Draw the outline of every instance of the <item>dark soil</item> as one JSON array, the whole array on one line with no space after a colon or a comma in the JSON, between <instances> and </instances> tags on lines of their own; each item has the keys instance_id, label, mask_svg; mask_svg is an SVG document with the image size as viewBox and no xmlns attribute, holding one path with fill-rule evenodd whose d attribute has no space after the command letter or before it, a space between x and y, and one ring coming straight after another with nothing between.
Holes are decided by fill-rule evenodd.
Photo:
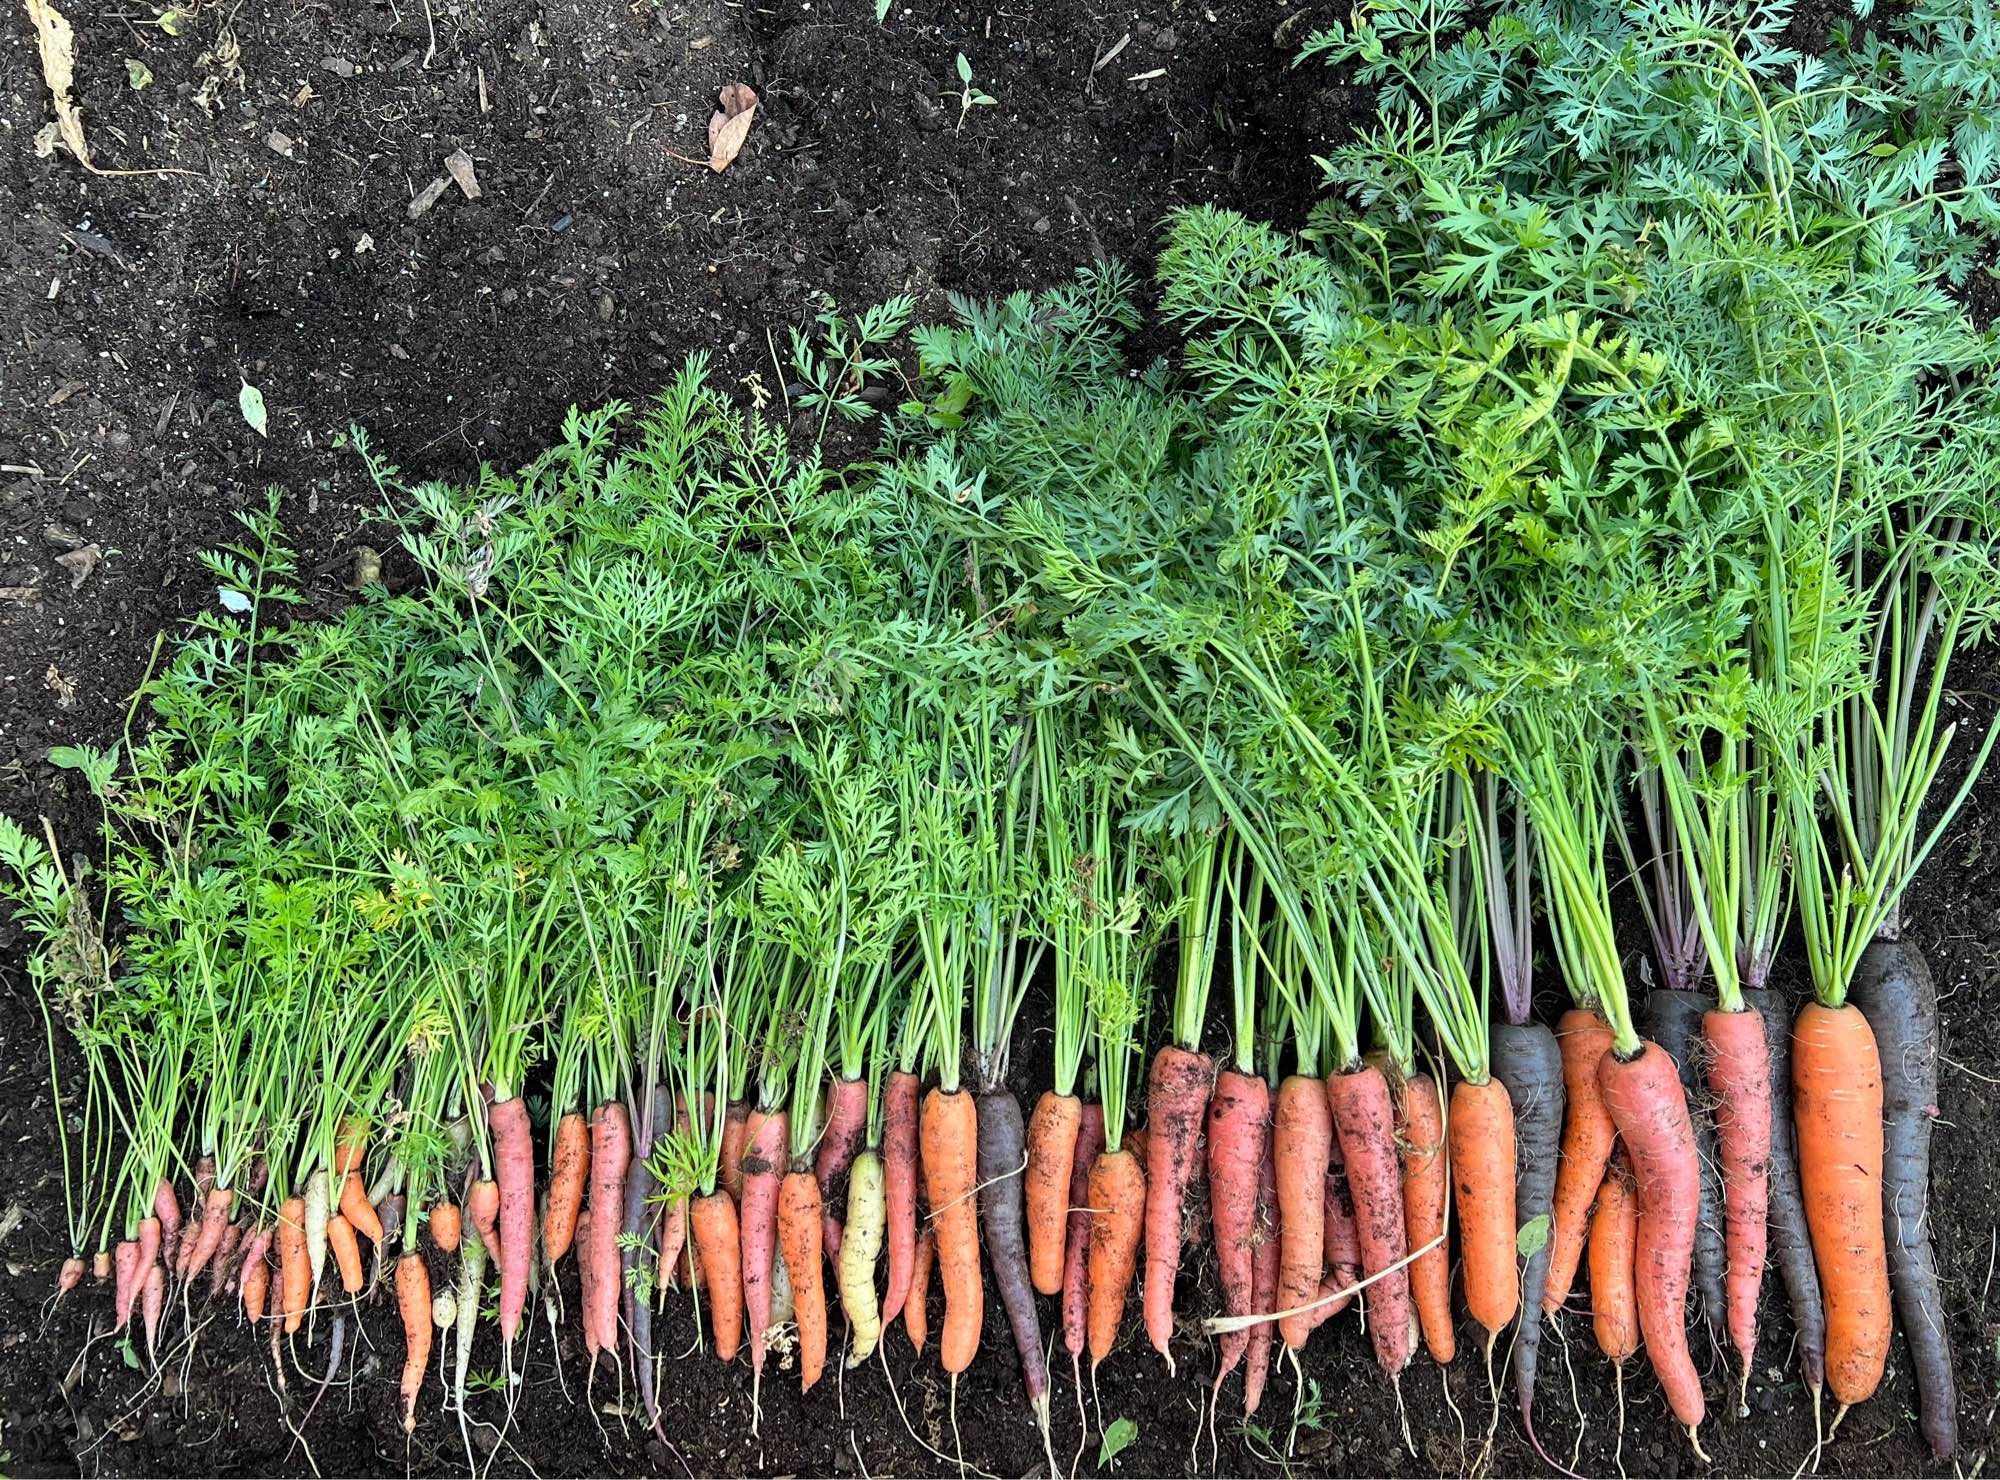
<instances>
[{"instance_id":1,"label":"dark soil","mask_svg":"<svg viewBox=\"0 0 2000 1480\"><path fill-rule=\"evenodd\" d=\"M1015 10L898 5L880 26L867 0L428 0L188 0L177 37L149 3L68 12L77 32L78 91L97 163L192 174L100 179L32 144L51 114L21 6L0 20L0 124L8 143L0 311L14 336L0 369L0 810L50 817L67 845L86 839L90 820L46 758L51 744L115 740L159 634L215 595L195 555L231 537L233 514L278 485L313 603L337 606L376 497L341 437L355 422L410 476L464 477L482 460L516 465L547 443L568 406L643 397L699 349L722 382L782 383L785 336L832 299L854 308L903 292L936 317L950 292L984 294L1049 284L1096 254L1145 263L1166 210L1211 199L1294 224L1311 196L1310 154L1338 132L1356 98L1322 72L1288 65L1294 45L1336 7L1047 0ZM41 1027L10 926L0 928L0 1257L0 1470L35 1473L372 1473L461 1471L494 1443L428 1402L407 1446L395 1411L399 1337L387 1305L369 1306L353 1386L329 1393L300 1445L281 1416L268 1362L228 1320L212 1320L158 1383L90 1334L109 1302L88 1288L47 1319L42 1303L67 1246ZM981 1355L956 1394L895 1335L888 1364L830 1378L802 1401L782 1365L767 1386L761 1439L749 1436L749 1369L694 1357L668 1367L664 1447L633 1420L605 1372L586 1409L578 1338L564 1333L561 1386L541 1327L499 1472L898 1473L942 1472L951 1453L1004 1477L1044 1465L997 1308ZM1982 794L1926 878L1914 915L1946 996L1948 1053L1935 1214L1963 1383L1966 1468L1984 1457L1996 1384L1986 1297L1999 1157L2000 1040L1976 1007L1997 978L2000 795ZM1402 1381L1403 1422L1352 1321L1317 1338L1305 1361L1313 1393L1290 1463L1307 1473L1462 1473L1474 1464L1492 1407L1470 1335L1448 1385L1422 1360ZM1136 1421L1125 1473L1279 1471L1294 1382L1275 1378L1262 1434L1225 1419L1214 1441L1198 1433L1207 1355L1190 1328L1180 1380L1127 1346L1100 1373L1101 1417ZM1703 1435L1719 1473L1790 1473L1812 1446L1813 1414L1787 1370L1783 1319L1774 1316L1746 1421L1722 1416ZM1610 1472L1618 1430L1612 1381L1578 1318L1545 1346L1541 1436L1568 1463L1579 1411L1590 1416L1578 1469ZM1879 1398L1849 1418L1821 1467L1834 1475L1924 1471L1902 1362ZM1622 1459L1632 1473L1699 1471L1646 1374L1632 1372ZM719 87L742 80L763 104L744 156L720 176L696 164ZM480 198L450 187L416 220L407 209L459 148L473 161ZM1503 1474L1544 1468L1505 1417L1490 1465ZM1078 1416L1065 1374L1057 1399L1056 1458L1069 1466ZM237 400L247 380L269 406L268 438L246 427ZM996 103L960 113L957 54ZM1208 1273L1187 1281L1180 1306L1200 1315L1219 1303ZM656 1336L663 1351L685 1352L694 1332L678 1308ZM1716 1361L1710 1395L1722 1413L1733 1385ZM490 1425L504 1401L489 1391L470 1405Z\"/></svg>"}]
</instances>

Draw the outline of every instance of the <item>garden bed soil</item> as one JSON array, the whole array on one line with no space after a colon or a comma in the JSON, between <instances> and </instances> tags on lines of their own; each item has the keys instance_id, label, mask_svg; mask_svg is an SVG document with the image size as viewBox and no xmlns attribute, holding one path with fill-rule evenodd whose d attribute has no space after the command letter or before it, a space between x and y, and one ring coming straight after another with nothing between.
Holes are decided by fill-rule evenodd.
<instances>
[{"instance_id":1,"label":"garden bed soil","mask_svg":"<svg viewBox=\"0 0 2000 1480\"><path fill-rule=\"evenodd\" d=\"M100 166L190 173L101 179L34 146L51 113L23 8L0 7L0 127L10 212L0 226L0 536L0 810L49 820L66 847L88 843L91 816L46 757L52 744L116 740L160 634L215 597L196 555L232 537L232 515L279 486L310 612L339 606L378 497L344 439L355 423L410 477L464 477L482 461L516 466L549 441L569 405L642 399L698 350L723 384L783 385L785 337L833 299L853 308L906 292L933 318L951 294L1050 285L1093 256L1144 263L1171 206L1212 200L1295 225L1312 193L1311 153L1339 135L1361 96L1321 69L1290 66L1297 43L1336 9L1250 3L895 5L879 25L870 0L286 0L186 1L172 36L154 4L73 5L79 101ZM780 1362L752 1437L748 1368L694 1356L670 1366L662 1443L635 1420L608 1369L585 1398L579 1338L563 1332L560 1383L539 1328L511 1428L492 1454L503 1395L478 1393L466 1428L428 1393L407 1443L396 1413L399 1335L387 1303L368 1305L352 1376L296 1438L266 1359L229 1319L213 1318L156 1380L99 1336L109 1301L89 1286L52 1312L44 1303L67 1247L44 1040L14 927L0 927L0 1466L14 1474L444 1474L492 1459L494 1473L918 1474L970 1463L995 1476L1030 1475L1047 1463L1020 1397L1002 1320L957 1392L892 1334L887 1363L833 1376L801 1401ZM1293 1379L1276 1376L1261 1430L1224 1418L1203 1432L1205 1341L1190 1325L1177 1381L1132 1340L1100 1372L1095 1414L1138 1425L1120 1472L1460 1473L1478 1463L1492 1402L1474 1356L1442 1376L1421 1359L1394 1393L1345 1319L1306 1352L1309 1403L1287 1457ZM1987 787L1926 876L1912 912L1946 997L1946 1062L1934 1213L1963 1396L1964 1466L1984 1457L1996 1378L1987 1310L2000 1160L2000 1038L1982 1007L2000 973L2000 792ZM1644 1372L1632 1372L1620 1451L1612 1379L1575 1316L1544 1349L1541 1434L1551 1452L1588 1473L1701 1472ZM1733 1379L1713 1360L1706 1444L1718 1474L1790 1473L1810 1452L1815 1427L1774 1314L1744 1420L1728 1416ZM1850 1417L1820 1467L1834 1476L1926 1471L1900 1351L1882 1395ZM698 162L719 88L747 81L763 100L743 156L719 175ZM1543 1470L1507 1415L1484 1462L1500 1474ZM1054 1450L1066 1470L1079 1441L1075 1397L1061 1362ZM480 193L448 185L419 216L410 209L462 149ZM1219 1297L1207 1267L1184 1282L1182 1310L1212 1313ZM693 1346L692 1322L677 1308L655 1340L673 1354ZM268 408L265 436L246 425L238 394L249 382ZM961 53L989 104L962 106Z\"/></svg>"}]
</instances>

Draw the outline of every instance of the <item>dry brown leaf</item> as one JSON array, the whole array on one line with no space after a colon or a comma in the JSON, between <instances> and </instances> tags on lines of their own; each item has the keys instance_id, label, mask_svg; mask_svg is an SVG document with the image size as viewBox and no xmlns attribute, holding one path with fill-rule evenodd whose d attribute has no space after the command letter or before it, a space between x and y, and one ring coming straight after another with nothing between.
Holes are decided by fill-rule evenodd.
<instances>
[{"instance_id":1,"label":"dry brown leaf","mask_svg":"<svg viewBox=\"0 0 2000 1480\"><path fill-rule=\"evenodd\" d=\"M86 168L96 170L89 152L80 109L74 101L75 44L73 30L67 19L46 0L25 0L26 10L37 35L42 73L53 103L61 142Z\"/></svg>"},{"instance_id":2,"label":"dry brown leaf","mask_svg":"<svg viewBox=\"0 0 2000 1480\"><path fill-rule=\"evenodd\" d=\"M720 92L720 107L709 120L708 135L711 152L709 164L715 173L726 169L740 154L753 122L758 104L758 96L748 85L739 83L726 86Z\"/></svg>"}]
</instances>

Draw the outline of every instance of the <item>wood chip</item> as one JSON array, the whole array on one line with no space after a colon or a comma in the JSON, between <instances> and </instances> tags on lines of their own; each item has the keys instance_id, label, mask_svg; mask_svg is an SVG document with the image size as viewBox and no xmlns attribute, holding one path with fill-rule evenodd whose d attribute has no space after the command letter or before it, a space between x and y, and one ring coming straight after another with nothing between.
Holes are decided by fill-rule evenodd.
<instances>
[{"instance_id":1,"label":"wood chip","mask_svg":"<svg viewBox=\"0 0 2000 1480\"><path fill-rule=\"evenodd\" d=\"M407 217L412 220L420 218L434 206L451 184L449 177L440 176L424 188L407 206Z\"/></svg>"},{"instance_id":2,"label":"wood chip","mask_svg":"<svg viewBox=\"0 0 2000 1480\"><path fill-rule=\"evenodd\" d=\"M268 148L286 158L293 157L295 142L289 135L274 129L267 134L265 141Z\"/></svg>"},{"instance_id":3,"label":"wood chip","mask_svg":"<svg viewBox=\"0 0 2000 1480\"><path fill-rule=\"evenodd\" d=\"M1091 68L1092 76L1100 71L1127 49L1131 42L1131 34L1128 32L1095 60Z\"/></svg>"},{"instance_id":4,"label":"wood chip","mask_svg":"<svg viewBox=\"0 0 2000 1480\"><path fill-rule=\"evenodd\" d=\"M70 573L73 591L80 589L102 560L102 552L98 544L92 543L57 557L57 563Z\"/></svg>"},{"instance_id":5,"label":"wood chip","mask_svg":"<svg viewBox=\"0 0 2000 1480\"><path fill-rule=\"evenodd\" d=\"M479 111L483 114L490 112L491 107L486 77L482 65L476 68L478 92Z\"/></svg>"},{"instance_id":6,"label":"wood chip","mask_svg":"<svg viewBox=\"0 0 2000 1480\"><path fill-rule=\"evenodd\" d=\"M445 167L467 200L478 200L482 193L471 158L463 149L454 151L445 161Z\"/></svg>"},{"instance_id":7,"label":"wood chip","mask_svg":"<svg viewBox=\"0 0 2000 1480\"><path fill-rule=\"evenodd\" d=\"M65 383L44 401L45 408L52 408L60 405L80 390L85 389L86 381L76 380Z\"/></svg>"}]
</instances>

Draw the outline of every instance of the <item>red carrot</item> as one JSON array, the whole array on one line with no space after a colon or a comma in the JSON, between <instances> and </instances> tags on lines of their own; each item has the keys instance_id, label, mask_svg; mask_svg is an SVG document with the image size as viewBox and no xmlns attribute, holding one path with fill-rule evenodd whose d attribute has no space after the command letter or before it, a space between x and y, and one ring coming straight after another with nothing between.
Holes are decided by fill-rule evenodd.
<instances>
[{"instance_id":1,"label":"red carrot","mask_svg":"<svg viewBox=\"0 0 2000 1480\"><path fill-rule=\"evenodd\" d=\"M512 1345L525 1306L534 1234L535 1201L532 1130L524 1099L517 1095L495 1101L488 1112L499 1197L498 1226L501 1246L500 1265L499 1330L504 1348Z\"/></svg>"},{"instance_id":2,"label":"red carrot","mask_svg":"<svg viewBox=\"0 0 2000 1480\"><path fill-rule=\"evenodd\" d=\"M1170 1044L1156 1051L1148 1082L1148 1127L1142 1311L1149 1340L1174 1372L1170 1346L1173 1330L1173 1306L1185 1221L1183 1204L1201 1152L1201 1139L1208 1100L1216 1077L1214 1062L1208 1055Z\"/></svg>"},{"instance_id":3,"label":"red carrot","mask_svg":"<svg viewBox=\"0 0 2000 1480\"><path fill-rule=\"evenodd\" d=\"M917 1236L918 1140L918 1111L920 1082L917 1075L898 1070L888 1074L883 1094L883 1153L885 1182L887 1271L882 1317L885 1327L900 1314L910 1286Z\"/></svg>"},{"instance_id":4,"label":"red carrot","mask_svg":"<svg viewBox=\"0 0 2000 1480\"><path fill-rule=\"evenodd\" d=\"M593 1327L602 1346L615 1352L617 1344L620 1262L618 1236L622 1226L624 1184L632 1150L632 1132L627 1109L621 1101L610 1100L600 1105L591 1120L591 1159L589 1183L589 1206L592 1214L588 1234L591 1245L582 1290L587 1334Z\"/></svg>"},{"instance_id":5,"label":"red carrot","mask_svg":"<svg viewBox=\"0 0 2000 1480\"><path fill-rule=\"evenodd\" d=\"M1275 1165L1270 1136L1267 1132L1265 1150L1259 1160L1258 1223L1252 1262L1253 1278L1253 1311L1264 1312L1277 1308L1282 1242ZM1265 1320L1250 1329L1245 1361L1245 1417L1255 1416L1267 1382L1277 1323Z\"/></svg>"},{"instance_id":6,"label":"red carrot","mask_svg":"<svg viewBox=\"0 0 2000 1480\"><path fill-rule=\"evenodd\" d=\"M1378 1363L1391 1377L1400 1373L1413 1356L1416 1336L1415 1314L1410 1301L1408 1272L1400 1265L1407 1252L1407 1233L1402 1194L1402 1171L1395 1144L1394 1112L1387 1080L1378 1068L1368 1065L1329 1077L1327 1091L1352 1197L1363 1273L1374 1280L1369 1292L1369 1331Z\"/></svg>"},{"instance_id":7,"label":"red carrot","mask_svg":"<svg viewBox=\"0 0 2000 1480\"><path fill-rule=\"evenodd\" d=\"M1446 1157L1442 1104L1436 1083L1424 1073L1406 1079L1403 1089L1403 1122L1401 1136L1405 1217L1409 1245L1413 1250L1436 1244L1414 1258L1410 1266L1410 1289L1427 1349L1435 1362L1448 1365L1455 1357L1456 1343L1450 1292L1450 1251L1445 1237L1449 1171Z\"/></svg>"},{"instance_id":8,"label":"red carrot","mask_svg":"<svg viewBox=\"0 0 2000 1480\"><path fill-rule=\"evenodd\" d=\"M754 1374L761 1378L771 1317L771 1279L777 1244L777 1204L788 1139L788 1117L784 1109L769 1112L753 1109L747 1122L739 1216L742 1252L742 1276Z\"/></svg>"},{"instance_id":9,"label":"red carrot","mask_svg":"<svg viewBox=\"0 0 2000 1480\"><path fill-rule=\"evenodd\" d=\"M1768 1056L1763 1021L1754 1008L1734 1012L1712 1010L1704 1015L1703 1033L1710 1055L1708 1082L1716 1103L1715 1119L1725 1212L1725 1283L1727 1326L1746 1385L1756 1345L1757 1315L1767 1249L1768 1183L1772 1123Z\"/></svg>"},{"instance_id":10,"label":"red carrot","mask_svg":"<svg viewBox=\"0 0 2000 1480\"><path fill-rule=\"evenodd\" d=\"M822 1243L827 1259L838 1259L843 1223L837 1210L845 1206L846 1176L865 1134L869 1111L868 1082L865 1078L848 1079L836 1078L828 1085L824 1122L813 1169L820 1191L822 1206Z\"/></svg>"},{"instance_id":11,"label":"red carrot","mask_svg":"<svg viewBox=\"0 0 2000 1480\"><path fill-rule=\"evenodd\" d=\"M1209 1196L1225 1315L1238 1318L1252 1313L1260 1167L1266 1156L1270 1127L1270 1097L1268 1083L1259 1076L1226 1069L1218 1075L1207 1113ZM1220 1337L1220 1357L1215 1383L1218 1388L1244 1357L1249 1343L1249 1331L1228 1331Z\"/></svg>"},{"instance_id":12,"label":"red carrot","mask_svg":"<svg viewBox=\"0 0 2000 1480\"><path fill-rule=\"evenodd\" d=\"M1292 1075L1280 1083L1275 1111L1272 1158L1275 1170L1281 1237L1277 1307L1292 1312L1316 1299L1323 1270L1324 1182L1331 1152L1334 1125L1324 1083L1310 1076ZM1310 1316L1296 1313L1278 1321L1278 1334L1292 1350L1300 1349L1311 1329Z\"/></svg>"},{"instance_id":13,"label":"red carrot","mask_svg":"<svg viewBox=\"0 0 2000 1480\"><path fill-rule=\"evenodd\" d=\"M1087 1261L1091 1221L1089 1199L1089 1173L1102 1149L1105 1137L1103 1111L1100 1104L1088 1103L1082 1106L1077 1138L1073 1149L1067 1201L1068 1206L1062 1296L1064 1344L1080 1374L1080 1358L1087 1345L1088 1282Z\"/></svg>"}]
</instances>

